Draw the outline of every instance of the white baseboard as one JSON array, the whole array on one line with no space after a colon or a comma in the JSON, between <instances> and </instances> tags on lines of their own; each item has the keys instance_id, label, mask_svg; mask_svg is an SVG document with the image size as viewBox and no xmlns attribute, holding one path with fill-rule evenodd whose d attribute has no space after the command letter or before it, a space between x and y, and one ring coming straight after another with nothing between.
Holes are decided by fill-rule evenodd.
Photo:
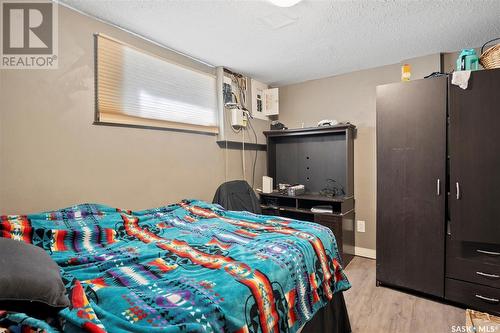
<instances>
[{"instance_id":1,"label":"white baseboard","mask_svg":"<svg viewBox=\"0 0 500 333\"><path fill-rule=\"evenodd\" d=\"M376 259L376 250L372 249L365 248L359 247L355 247L354 249L356 257L357 256L365 257L367 258Z\"/></svg>"}]
</instances>

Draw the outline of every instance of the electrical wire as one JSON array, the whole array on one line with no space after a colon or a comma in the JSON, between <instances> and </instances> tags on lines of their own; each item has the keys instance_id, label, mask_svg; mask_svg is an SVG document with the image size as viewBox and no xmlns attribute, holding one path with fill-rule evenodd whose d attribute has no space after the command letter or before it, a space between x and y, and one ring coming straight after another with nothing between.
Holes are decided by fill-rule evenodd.
<instances>
[{"instance_id":1,"label":"electrical wire","mask_svg":"<svg viewBox=\"0 0 500 333\"><path fill-rule=\"evenodd\" d=\"M225 182L229 181L228 180L228 141L226 136L225 143Z\"/></svg>"},{"instance_id":2,"label":"electrical wire","mask_svg":"<svg viewBox=\"0 0 500 333\"><path fill-rule=\"evenodd\" d=\"M239 97L238 99L238 95L233 92L230 92L234 98L236 103L233 107L242 110L246 114L248 123L252 130L255 138L255 142L257 145L257 136L255 131L252 125L250 120L251 116L246 107L247 78L240 74L236 73L224 68L224 72L228 74L231 78L231 82L235 85L238 90ZM243 179L247 180L246 179L246 171L245 148L245 130L249 131L247 128L241 127L237 129L232 125L227 116L227 112L224 112L224 121L228 123L233 132L237 134L241 132L242 134L242 165ZM252 168L252 188L254 187L255 181L255 174L257 158L257 149L255 152L255 156ZM227 181L228 168L227 155L228 143L227 136L225 142L226 148L226 179ZM231 108L226 108L227 104L224 109L231 110Z\"/></svg>"},{"instance_id":3,"label":"electrical wire","mask_svg":"<svg viewBox=\"0 0 500 333\"><path fill-rule=\"evenodd\" d=\"M245 152L245 132L243 129L242 134L242 163L243 175L243 179L246 180L246 169Z\"/></svg>"},{"instance_id":4,"label":"electrical wire","mask_svg":"<svg viewBox=\"0 0 500 333\"><path fill-rule=\"evenodd\" d=\"M257 137L256 132L254 128L250 119L249 117L248 123L254 135L255 139L255 154L253 163L252 178L252 188L254 188L255 182L256 165L258 156Z\"/></svg>"}]
</instances>

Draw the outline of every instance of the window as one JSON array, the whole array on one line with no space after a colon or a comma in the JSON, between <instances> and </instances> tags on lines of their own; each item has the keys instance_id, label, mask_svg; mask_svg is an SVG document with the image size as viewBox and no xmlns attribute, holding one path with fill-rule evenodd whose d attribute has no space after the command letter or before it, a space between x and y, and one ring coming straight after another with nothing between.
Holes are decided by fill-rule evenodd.
<instances>
[{"instance_id":1,"label":"window","mask_svg":"<svg viewBox=\"0 0 500 333\"><path fill-rule=\"evenodd\" d=\"M150 54L106 36L99 34L96 37L96 122L162 128L167 128L214 133L218 133L217 110L216 79L215 75L192 68L176 64L156 55Z\"/></svg>"}]
</instances>

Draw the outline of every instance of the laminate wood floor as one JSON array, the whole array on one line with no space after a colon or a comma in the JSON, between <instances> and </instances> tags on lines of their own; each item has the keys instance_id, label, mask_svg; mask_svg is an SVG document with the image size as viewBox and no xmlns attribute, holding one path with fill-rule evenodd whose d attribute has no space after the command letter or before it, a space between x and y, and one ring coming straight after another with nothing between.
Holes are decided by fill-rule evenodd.
<instances>
[{"instance_id":1,"label":"laminate wood floor","mask_svg":"<svg viewBox=\"0 0 500 333\"><path fill-rule=\"evenodd\" d=\"M376 277L376 271L375 260L359 257L355 257L348 265L345 270L348 278L353 287L344 293L345 299L353 333L393 333L447 332L452 332L452 325L465 325L465 310L460 308L437 302L385 287L376 287L375 283Z\"/></svg>"}]
</instances>

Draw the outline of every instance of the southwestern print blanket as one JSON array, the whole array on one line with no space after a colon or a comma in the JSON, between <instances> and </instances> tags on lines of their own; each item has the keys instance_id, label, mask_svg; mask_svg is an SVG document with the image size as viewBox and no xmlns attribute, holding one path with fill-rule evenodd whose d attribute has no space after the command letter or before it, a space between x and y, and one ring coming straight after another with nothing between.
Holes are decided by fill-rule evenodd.
<instances>
[{"instance_id":1,"label":"southwestern print blanket","mask_svg":"<svg viewBox=\"0 0 500 333\"><path fill-rule=\"evenodd\" d=\"M225 210L221 206L193 200L185 200L177 204L141 211L127 211L96 204L85 204L50 212L20 216L3 216L0 220L0 235L34 244L46 250L59 266L71 301L71 306L59 312L57 320L49 323L19 314L8 314L5 320L21 323L28 329L50 332L231 332L294 333L331 299L334 293L348 289L350 285L342 269L335 239L330 230L317 224L277 217Z\"/></svg>"}]
</instances>

